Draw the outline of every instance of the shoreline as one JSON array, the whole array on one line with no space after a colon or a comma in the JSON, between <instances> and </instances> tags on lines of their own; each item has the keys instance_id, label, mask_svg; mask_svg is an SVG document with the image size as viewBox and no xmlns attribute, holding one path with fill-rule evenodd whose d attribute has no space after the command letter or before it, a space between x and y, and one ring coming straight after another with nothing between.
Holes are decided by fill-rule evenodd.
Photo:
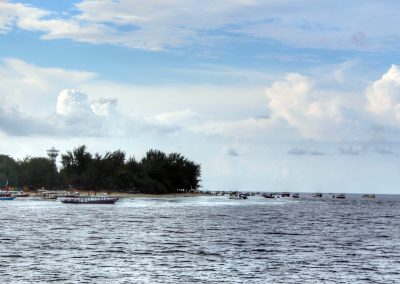
<instances>
[{"instance_id":1,"label":"shoreline","mask_svg":"<svg viewBox=\"0 0 400 284\"><path fill-rule=\"evenodd\" d=\"M196 197L205 196L205 194L199 193L174 193L158 194L154 194L136 193L138 194L132 193L128 193L112 192L107 195L111 197L128 198L166 198L185 197Z\"/></svg>"},{"instance_id":2,"label":"shoreline","mask_svg":"<svg viewBox=\"0 0 400 284\"><path fill-rule=\"evenodd\" d=\"M107 196L111 197L122 198L166 198L187 197L197 197L204 196L207 194L201 193L191 193L187 192L179 193L173 193L157 194L135 193L128 193L112 191L95 192L91 191L85 191L83 190L78 192L81 194L87 196L100 196L105 193L107 193ZM31 194L29 195L31 196L39 196L37 192L26 192Z\"/></svg>"}]
</instances>

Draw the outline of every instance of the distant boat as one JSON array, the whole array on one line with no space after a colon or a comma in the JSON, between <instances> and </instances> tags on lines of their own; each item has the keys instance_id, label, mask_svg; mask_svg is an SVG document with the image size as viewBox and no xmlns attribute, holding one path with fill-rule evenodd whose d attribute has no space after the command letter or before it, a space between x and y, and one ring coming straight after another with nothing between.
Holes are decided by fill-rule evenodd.
<instances>
[{"instance_id":1,"label":"distant boat","mask_svg":"<svg viewBox=\"0 0 400 284\"><path fill-rule=\"evenodd\" d=\"M74 197L66 198L61 200L62 203L71 204L113 204L120 199L118 198L103 196L80 196L78 197Z\"/></svg>"},{"instance_id":2,"label":"distant boat","mask_svg":"<svg viewBox=\"0 0 400 284\"><path fill-rule=\"evenodd\" d=\"M336 194L336 199L345 199L346 198L345 194L338 194L337 196Z\"/></svg>"},{"instance_id":3,"label":"distant boat","mask_svg":"<svg viewBox=\"0 0 400 284\"><path fill-rule=\"evenodd\" d=\"M245 194L234 192L235 193L230 193L228 198L230 199L241 200L246 199L248 198L247 194Z\"/></svg>"},{"instance_id":4,"label":"distant boat","mask_svg":"<svg viewBox=\"0 0 400 284\"><path fill-rule=\"evenodd\" d=\"M322 198L322 193L317 193L313 194L313 197L320 198Z\"/></svg>"},{"instance_id":5,"label":"distant boat","mask_svg":"<svg viewBox=\"0 0 400 284\"><path fill-rule=\"evenodd\" d=\"M298 199L300 197L299 193L294 193L292 196L292 198Z\"/></svg>"},{"instance_id":6,"label":"distant boat","mask_svg":"<svg viewBox=\"0 0 400 284\"><path fill-rule=\"evenodd\" d=\"M276 194L270 193L266 194L261 195L265 198L270 199L276 199L277 198Z\"/></svg>"},{"instance_id":7,"label":"distant boat","mask_svg":"<svg viewBox=\"0 0 400 284\"><path fill-rule=\"evenodd\" d=\"M362 198L373 199L377 198L376 197L376 195L372 194L366 194L362 195Z\"/></svg>"}]
</instances>

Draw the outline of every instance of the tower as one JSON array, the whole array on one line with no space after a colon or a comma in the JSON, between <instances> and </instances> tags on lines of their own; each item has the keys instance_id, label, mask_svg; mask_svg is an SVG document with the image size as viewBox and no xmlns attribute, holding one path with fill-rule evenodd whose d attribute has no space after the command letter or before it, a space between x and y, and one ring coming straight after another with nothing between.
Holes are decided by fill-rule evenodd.
<instances>
[{"instance_id":1,"label":"tower","mask_svg":"<svg viewBox=\"0 0 400 284\"><path fill-rule=\"evenodd\" d=\"M59 150L56 150L53 145L53 147L51 149L47 150L47 154L50 160L53 162L54 166L56 166L56 161L57 157L59 154Z\"/></svg>"}]
</instances>

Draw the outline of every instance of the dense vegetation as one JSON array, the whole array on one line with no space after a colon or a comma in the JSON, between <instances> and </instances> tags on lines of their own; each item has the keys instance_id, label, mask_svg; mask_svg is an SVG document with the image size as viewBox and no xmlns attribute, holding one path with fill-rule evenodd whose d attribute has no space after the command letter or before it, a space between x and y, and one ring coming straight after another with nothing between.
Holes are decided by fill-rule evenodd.
<instances>
[{"instance_id":1,"label":"dense vegetation","mask_svg":"<svg viewBox=\"0 0 400 284\"><path fill-rule=\"evenodd\" d=\"M127 158L125 152L119 150L112 152L108 152L103 156L97 153L93 155L87 151L87 146L83 145L61 155L61 168L59 172L49 158L37 157L27 157L20 161L4 155L0 155L0 185L5 186L7 179L10 186L28 186L34 189L42 187L49 188L66 188L71 187L79 189L98 191L102 190L115 191L125 191L149 193L168 193L199 188L200 178L200 165L193 162L178 153L166 154L158 150L150 150L139 162L132 157Z\"/></svg>"}]
</instances>

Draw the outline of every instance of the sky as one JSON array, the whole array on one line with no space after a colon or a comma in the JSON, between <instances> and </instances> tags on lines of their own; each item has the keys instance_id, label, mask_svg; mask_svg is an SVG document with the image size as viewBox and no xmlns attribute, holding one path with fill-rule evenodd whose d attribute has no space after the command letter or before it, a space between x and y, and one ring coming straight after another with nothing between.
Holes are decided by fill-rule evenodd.
<instances>
[{"instance_id":1,"label":"sky","mask_svg":"<svg viewBox=\"0 0 400 284\"><path fill-rule=\"evenodd\" d=\"M151 148L168 152L179 152L202 165L202 189L210 190L291 191L369 193L400 193L400 25L400 2L396 0L373 1L369 0L338 1L318 0L150 0L14 1L0 0L0 153L21 159L27 156L46 156L46 150L54 146L63 153L85 143L92 154L120 149L139 159Z\"/></svg>"}]
</instances>

